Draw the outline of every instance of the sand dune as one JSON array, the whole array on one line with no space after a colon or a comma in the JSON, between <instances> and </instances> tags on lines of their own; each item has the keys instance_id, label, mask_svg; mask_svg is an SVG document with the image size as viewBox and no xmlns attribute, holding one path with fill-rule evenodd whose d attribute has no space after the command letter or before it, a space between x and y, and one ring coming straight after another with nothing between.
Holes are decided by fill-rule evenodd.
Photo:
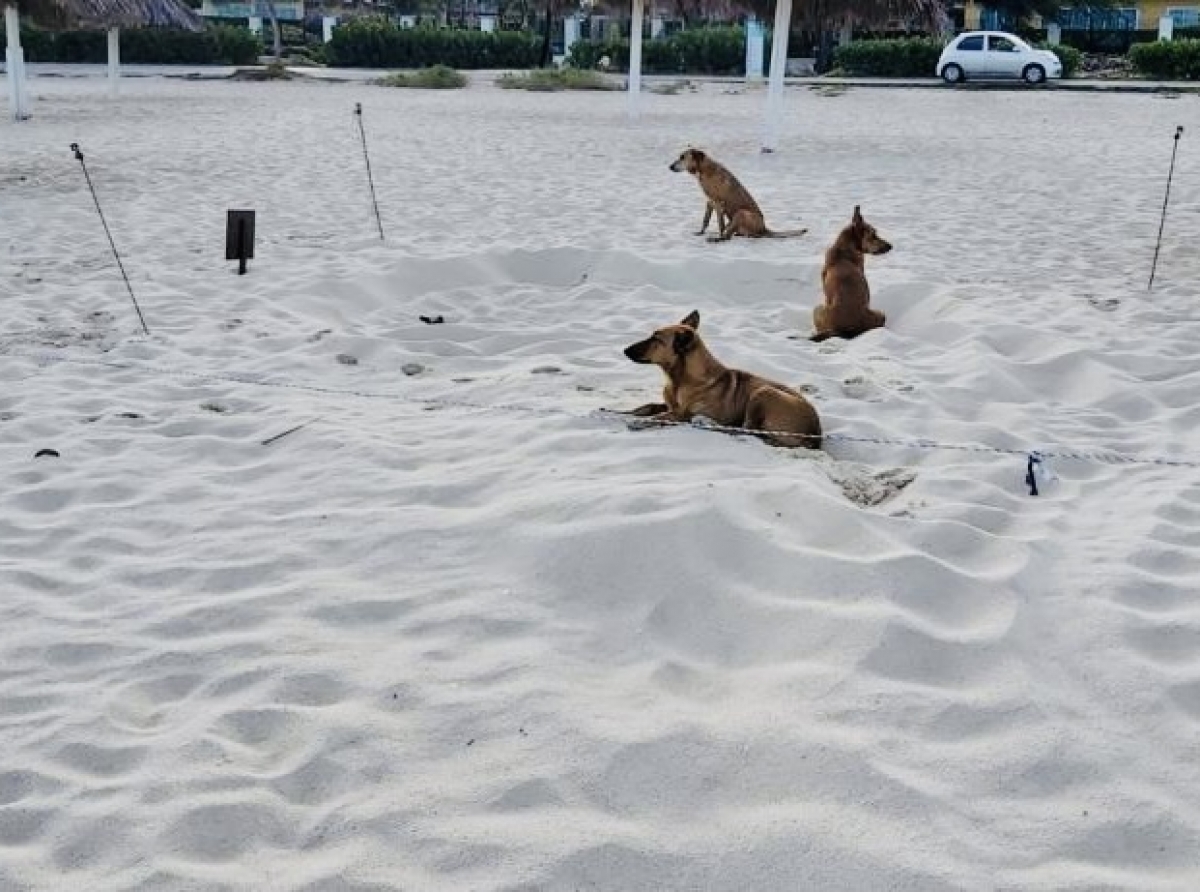
<instances>
[{"instance_id":1,"label":"sand dune","mask_svg":"<svg viewBox=\"0 0 1200 892\"><path fill-rule=\"evenodd\" d=\"M100 80L33 81L37 118L21 127L3 124L0 175L0 579L0 889L533 890L1196 890L1200 876L1200 469L1051 459L1056 478L1036 500L1024 486L1025 450L1063 448L1200 461L1196 153L1183 141L1155 292L1145 293L1172 133L1194 99L925 91L789 92L783 151L756 154L762 97L710 84L694 94L645 97L645 116L628 124L621 96L510 95L483 85L446 97L341 84L184 83L145 78L109 104ZM655 371L625 361L620 348L696 308L721 359L806 388L834 437L823 455L793 453L695 428L635 430L601 411L654 398ZM824 248L857 203L897 249L868 268L889 327L849 343L804 341ZM683 143L700 143L739 172L775 226L809 226L804 240L712 246L691 235L703 210L696 185L666 167ZM79 141L153 333L141 336L69 144ZM226 207L258 209L259 255L240 279L220 256ZM362 100L388 241L378 242L350 110ZM994 445L1013 455L864 442L859 438Z\"/></svg>"}]
</instances>

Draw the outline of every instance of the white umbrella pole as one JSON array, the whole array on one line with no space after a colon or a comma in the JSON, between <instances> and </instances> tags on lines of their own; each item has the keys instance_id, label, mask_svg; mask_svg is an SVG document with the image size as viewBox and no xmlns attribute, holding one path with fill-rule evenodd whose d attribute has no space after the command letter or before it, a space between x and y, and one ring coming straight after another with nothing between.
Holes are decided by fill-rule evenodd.
<instances>
[{"instance_id":1,"label":"white umbrella pole","mask_svg":"<svg viewBox=\"0 0 1200 892\"><path fill-rule=\"evenodd\" d=\"M641 86L642 40L643 30L644 0L633 0L632 7L632 14L628 87L629 91L629 113L631 117L637 117Z\"/></svg>"},{"instance_id":2,"label":"white umbrella pole","mask_svg":"<svg viewBox=\"0 0 1200 892\"><path fill-rule=\"evenodd\" d=\"M29 116L25 80L24 57L20 42L20 29L18 12L15 5L5 5L5 25L7 37L6 62L7 79L9 87L9 100L11 116L14 121L26 120Z\"/></svg>"},{"instance_id":3,"label":"white umbrella pole","mask_svg":"<svg viewBox=\"0 0 1200 892\"><path fill-rule=\"evenodd\" d=\"M108 75L110 96L114 97L118 96L120 73L120 53L119 28L109 28L107 35L108 39Z\"/></svg>"},{"instance_id":4,"label":"white umbrella pole","mask_svg":"<svg viewBox=\"0 0 1200 892\"><path fill-rule=\"evenodd\" d=\"M776 8L769 77L769 84L762 151L773 152L777 146L779 126L779 118L782 112L782 102L784 81L792 7L792 0L778 0Z\"/></svg>"}]
</instances>

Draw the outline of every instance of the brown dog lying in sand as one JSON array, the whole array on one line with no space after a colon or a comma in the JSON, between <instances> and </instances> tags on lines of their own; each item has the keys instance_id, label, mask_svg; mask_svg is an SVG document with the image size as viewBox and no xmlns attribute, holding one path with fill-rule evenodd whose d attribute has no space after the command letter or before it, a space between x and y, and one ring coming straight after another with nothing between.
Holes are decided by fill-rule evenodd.
<instances>
[{"instance_id":1,"label":"brown dog lying in sand","mask_svg":"<svg viewBox=\"0 0 1200 892\"><path fill-rule=\"evenodd\" d=\"M785 432L783 436L764 434L763 439L772 445L820 448L821 428L817 412L801 393L786 386L743 371L726 368L708 350L697 332L700 320L695 310L680 323L657 330L647 339L631 345L623 352L636 363L659 365L668 379L663 392L665 403L651 403L634 410L628 414L688 423L694 416L703 416L723 426L759 431Z\"/></svg>"},{"instance_id":2,"label":"brown dog lying in sand","mask_svg":"<svg viewBox=\"0 0 1200 892\"><path fill-rule=\"evenodd\" d=\"M696 177L706 198L706 207L701 228L696 234L701 236L706 232L713 213L717 214L718 235L708 240L712 241L726 241L737 235L753 238L781 238L796 237L806 234L806 229L778 232L771 231L766 225L763 214L754 199L730 171L698 149L686 149L670 167L671 171L691 173Z\"/></svg>"},{"instance_id":3,"label":"brown dog lying in sand","mask_svg":"<svg viewBox=\"0 0 1200 892\"><path fill-rule=\"evenodd\" d=\"M865 273L865 254L883 255L893 249L861 215L859 206L855 206L851 223L842 230L825 254L822 278L825 303L813 309L813 319L816 332L810 339L819 342L831 337L852 338L864 332L883 326L886 320L885 314L869 307L870 292Z\"/></svg>"}]
</instances>

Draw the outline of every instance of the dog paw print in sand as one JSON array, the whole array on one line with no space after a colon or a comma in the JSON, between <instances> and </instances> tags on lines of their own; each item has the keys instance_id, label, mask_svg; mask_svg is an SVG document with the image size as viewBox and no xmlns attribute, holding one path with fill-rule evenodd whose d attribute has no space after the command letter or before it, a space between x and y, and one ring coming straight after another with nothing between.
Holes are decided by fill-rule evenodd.
<instances>
[{"instance_id":1,"label":"dog paw print in sand","mask_svg":"<svg viewBox=\"0 0 1200 892\"><path fill-rule=\"evenodd\" d=\"M227 331L232 331L244 324L244 320L238 318L234 318L220 323L218 326L219 330L229 332Z\"/></svg>"},{"instance_id":2,"label":"dog paw print in sand","mask_svg":"<svg viewBox=\"0 0 1200 892\"><path fill-rule=\"evenodd\" d=\"M906 468L896 468L877 471L864 466L841 463L828 465L825 470L831 481L838 485L847 499L862 507L873 507L886 503L902 491L916 479L916 471Z\"/></svg>"},{"instance_id":3,"label":"dog paw print in sand","mask_svg":"<svg viewBox=\"0 0 1200 892\"><path fill-rule=\"evenodd\" d=\"M308 336L307 341L311 343L315 343L321 341L323 338L332 333L332 329L324 328Z\"/></svg>"},{"instance_id":4,"label":"dog paw print in sand","mask_svg":"<svg viewBox=\"0 0 1200 892\"><path fill-rule=\"evenodd\" d=\"M1107 312L1111 312L1119 308L1121 301L1117 298L1104 298L1093 295L1088 295L1087 300L1090 306L1101 311Z\"/></svg>"}]
</instances>

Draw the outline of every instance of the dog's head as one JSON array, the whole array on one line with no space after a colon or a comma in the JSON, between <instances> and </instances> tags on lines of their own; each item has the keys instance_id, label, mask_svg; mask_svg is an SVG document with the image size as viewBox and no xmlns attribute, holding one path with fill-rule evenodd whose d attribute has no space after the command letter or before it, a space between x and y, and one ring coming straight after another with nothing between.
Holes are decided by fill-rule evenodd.
<instances>
[{"instance_id":1,"label":"dog's head","mask_svg":"<svg viewBox=\"0 0 1200 892\"><path fill-rule=\"evenodd\" d=\"M882 255L892 250L892 245L881 237L873 226L865 221L860 212L860 207L856 205L854 211L850 227L857 248L864 254Z\"/></svg>"},{"instance_id":2,"label":"dog's head","mask_svg":"<svg viewBox=\"0 0 1200 892\"><path fill-rule=\"evenodd\" d=\"M692 148L687 148L669 167L671 171L678 172L685 172L693 174L697 173L706 156L704 152L698 149Z\"/></svg>"},{"instance_id":3,"label":"dog's head","mask_svg":"<svg viewBox=\"0 0 1200 892\"><path fill-rule=\"evenodd\" d=\"M664 368L672 367L695 348L699 341L697 332L700 322L699 312L693 311L678 324L665 327L657 330L648 338L625 348L625 355L632 361L643 364L654 364Z\"/></svg>"}]
</instances>

